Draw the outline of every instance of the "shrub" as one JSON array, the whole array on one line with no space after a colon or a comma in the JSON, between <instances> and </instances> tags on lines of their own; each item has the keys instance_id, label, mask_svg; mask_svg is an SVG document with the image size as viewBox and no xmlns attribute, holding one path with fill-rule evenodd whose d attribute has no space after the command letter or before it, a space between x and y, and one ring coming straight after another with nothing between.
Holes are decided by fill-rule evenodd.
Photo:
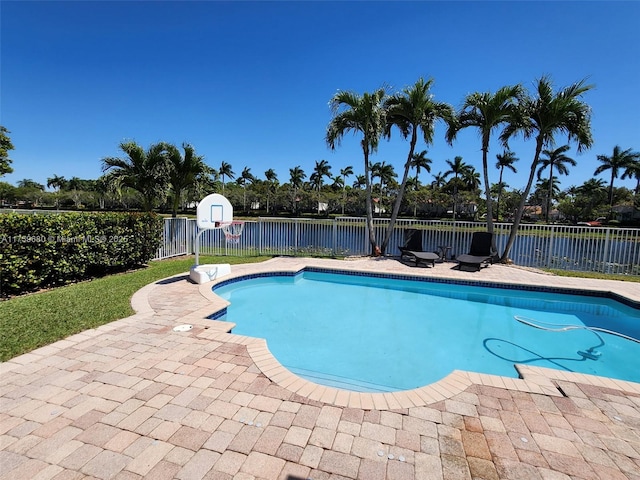
<instances>
[{"instance_id":1,"label":"shrub","mask_svg":"<svg viewBox=\"0 0 640 480\"><path fill-rule=\"evenodd\" d=\"M112 213L64 213L60 214L32 215L10 214L0 215L0 296L8 296L60 285L127 269L144 264L153 258L160 243L162 228L162 219L152 214Z\"/></svg>"}]
</instances>

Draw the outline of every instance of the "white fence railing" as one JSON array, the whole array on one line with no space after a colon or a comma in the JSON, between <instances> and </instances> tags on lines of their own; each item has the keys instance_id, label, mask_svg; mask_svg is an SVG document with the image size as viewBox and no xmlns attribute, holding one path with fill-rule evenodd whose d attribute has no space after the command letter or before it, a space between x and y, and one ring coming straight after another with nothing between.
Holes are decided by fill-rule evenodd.
<instances>
[{"instance_id":1,"label":"white fence railing","mask_svg":"<svg viewBox=\"0 0 640 480\"><path fill-rule=\"evenodd\" d=\"M640 275L640 228L604 228L600 227L522 224L509 256L515 264L526 266ZM341 217L327 220L260 218L256 221L245 221L243 232L237 243L228 242L222 230L213 230L203 233L200 238L200 254L205 255L282 255L358 256L371 254L365 218L356 217ZM398 255L398 248L406 243L410 231L416 230L422 234L422 248L426 251L438 251L441 246L447 246L449 258L468 252L473 232L486 230L486 225L474 222L431 221L401 219L397 221L386 251L386 255ZM155 259L194 253L197 229L195 219L177 218L165 220L163 243ZM503 251L509 236L511 224L495 224L495 236L498 253ZM388 223L388 219L374 219L376 237L381 244Z\"/></svg>"}]
</instances>

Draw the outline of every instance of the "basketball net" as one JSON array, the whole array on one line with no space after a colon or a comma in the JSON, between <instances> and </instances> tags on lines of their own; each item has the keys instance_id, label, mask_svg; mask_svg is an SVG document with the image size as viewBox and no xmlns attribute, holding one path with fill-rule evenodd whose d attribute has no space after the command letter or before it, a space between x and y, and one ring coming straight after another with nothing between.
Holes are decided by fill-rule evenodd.
<instances>
[{"instance_id":1,"label":"basketball net","mask_svg":"<svg viewBox=\"0 0 640 480\"><path fill-rule=\"evenodd\" d=\"M238 244L243 231L244 225L244 221L233 221L228 223L222 223L221 226L223 232L227 243Z\"/></svg>"}]
</instances>

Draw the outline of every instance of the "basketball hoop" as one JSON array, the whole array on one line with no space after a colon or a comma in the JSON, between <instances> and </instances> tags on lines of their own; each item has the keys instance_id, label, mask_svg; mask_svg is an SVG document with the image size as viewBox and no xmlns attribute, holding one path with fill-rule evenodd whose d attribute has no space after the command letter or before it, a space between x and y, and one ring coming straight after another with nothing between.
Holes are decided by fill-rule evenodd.
<instances>
[{"instance_id":1,"label":"basketball hoop","mask_svg":"<svg viewBox=\"0 0 640 480\"><path fill-rule=\"evenodd\" d=\"M239 244L241 235L243 231L244 225L244 221L234 221L226 223L222 223L221 226L223 232L227 243Z\"/></svg>"}]
</instances>

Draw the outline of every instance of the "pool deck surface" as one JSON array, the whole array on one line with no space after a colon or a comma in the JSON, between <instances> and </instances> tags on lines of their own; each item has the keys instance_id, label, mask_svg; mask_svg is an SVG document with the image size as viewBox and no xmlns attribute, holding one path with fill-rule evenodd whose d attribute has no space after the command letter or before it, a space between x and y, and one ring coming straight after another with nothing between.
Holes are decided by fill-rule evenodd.
<instances>
[{"instance_id":1,"label":"pool deck surface","mask_svg":"<svg viewBox=\"0 0 640 480\"><path fill-rule=\"evenodd\" d=\"M131 299L136 315L73 336L0 364L0 480L11 479L219 479L312 480L505 479L640 479L640 384L519 365L520 379L456 371L438 383L411 391L377 394L348 392L312 384L289 373L271 356L264 340L230 334L226 323L205 319L227 303L211 293L211 284L195 285L183 274L144 287ZM297 271L305 266L527 285L610 291L640 302L640 284L553 276L511 266L494 265L477 272L461 272L448 262L430 267L412 267L392 258L339 260L277 258L260 264L233 265L231 276L271 271ZM194 327L184 333L172 330L183 323Z\"/></svg>"}]
</instances>

